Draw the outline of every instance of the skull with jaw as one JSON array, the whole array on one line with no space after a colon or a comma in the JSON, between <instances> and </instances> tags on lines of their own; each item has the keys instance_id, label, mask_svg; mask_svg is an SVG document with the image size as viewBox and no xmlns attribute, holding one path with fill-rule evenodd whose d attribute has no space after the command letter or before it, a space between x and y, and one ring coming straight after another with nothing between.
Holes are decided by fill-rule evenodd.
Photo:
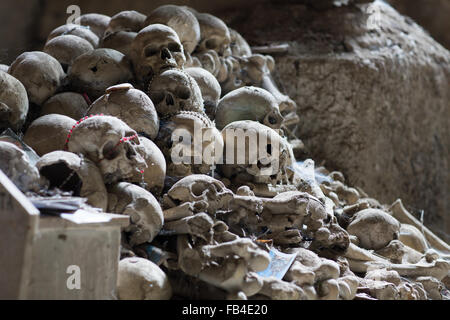
<instances>
[{"instance_id":1,"label":"skull with jaw","mask_svg":"<svg viewBox=\"0 0 450 320\"><path fill-rule=\"evenodd\" d=\"M200 40L200 26L197 19L194 14L185 8L174 5L163 5L154 10L147 18L145 25L156 24L163 24L169 26L177 33L184 48L186 54L192 53Z\"/></svg>"},{"instance_id":2,"label":"skull with jaw","mask_svg":"<svg viewBox=\"0 0 450 320\"><path fill-rule=\"evenodd\" d=\"M133 41L132 46L132 59L137 79L145 86L155 76L167 69L181 69L184 65L186 61L183 47L177 34L172 28L161 24L153 24L146 27L139 32Z\"/></svg>"},{"instance_id":3,"label":"skull with jaw","mask_svg":"<svg viewBox=\"0 0 450 320\"><path fill-rule=\"evenodd\" d=\"M271 93L263 89L255 87L244 87L232 91L221 98L218 104L215 118L217 126L220 130L233 121L248 120L252 120L257 121L273 129L280 129L283 119L280 113L277 102Z\"/></svg>"},{"instance_id":4,"label":"skull with jaw","mask_svg":"<svg viewBox=\"0 0 450 320\"><path fill-rule=\"evenodd\" d=\"M118 118L110 116L102 116L98 115L87 118L74 127L69 137L67 145L69 151L82 154L95 163L96 163L102 173L105 183L112 183L131 178L135 171L141 171L146 168L146 164L137 149L141 147L140 145L139 138L134 130Z\"/></svg>"},{"instance_id":5,"label":"skull with jaw","mask_svg":"<svg viewBox=\"0 0 450 320\"><path fill-rule=\"evenodd\" d=\"M183 71L179 70L167 70L153 79L150 84L147 92L154 104L159 115L163 119L172 116L182 111L190 111L203 112L204 109L201 91L197 83L190 75Z\"/></svg>"}]
</instances>

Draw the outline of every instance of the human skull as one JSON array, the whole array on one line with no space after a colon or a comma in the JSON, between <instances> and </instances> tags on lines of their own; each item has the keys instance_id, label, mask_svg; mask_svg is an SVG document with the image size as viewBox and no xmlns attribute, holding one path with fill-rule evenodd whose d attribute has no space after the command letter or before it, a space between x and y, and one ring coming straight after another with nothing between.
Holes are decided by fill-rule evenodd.
<instances>
[{"instance_id":1,"label":"human skull","mask_svg":"<svg viewBox=\"0 0 450 320\"><path fill-rule=\"evenodd\" d=\"M103 48L108 48L116 50L124 54L125 56L130 57L131 55L131 49L132 43L135 38L138 34L136 32L122 31L115 31L117 32L112 32L106 35L102 38L100 46Z\"/></svg>"},{"instance_id":2,"label":"human skull","mask_svg":"<svg viewBox=\"0 0 450 320\"><path fill-rule=\"evenodd\" d=\"M140 134L152 139L156 138L159 128L159 121L158 116L152 101L150 99L144 92L133 88L132 84L122 84L110 87L106 90L106 94L94 101L86 114L104 114L114 116L120 119L131 126L130 127Z\"/></svg>"},{"instance_id":3,"label":"human skull","mask_svg":"<svg viewBox=\"0 0 450 320\"><path fill-rule=\"evenodd\" d=\"M29 109L27 93L25 88L21 82L6 72L0 71L0 132L7 128L10 128L14 131L19 131L22 127L25 121Z\"/></svg>"},{"instance_id":4,"label":"human skull","mask_svg":"<svg viewBox=\"0 0 450 320\"><path fill-rule=\"evenodd\" d=\"M162 122L159 135L157 139L157 144L160 148L165 156L168 165L167 172L168 176L186 176L193 173L207 173L211 171L214 165L220 161L222 155L223 145L223 140L221 135L206 115L197 112L181 111L167 121Z\"/></svg>"},{"instance_id":5,"label":"human skull","mask_svg":"<svg viewBox=\"0 0 450 320\"><path fill-rule=\"evenodd\" d=\"M185 70L196 82L200 88L204 104L204 108L206 113L212 121L213 119L214 121L216 109L221 95L221 88L219 83L213 75L205 69L196 67L198 68L188 68Z\"/></svg>"},{"instance_id":6,"label":"human skull","mask_svg":"<svg viewBox=\"0 0 450 320\"><path fill-rule=\"evenodd\" d=\"M10 67L9 73L20 81L24 86L27 91L29 101L38 105L41 105L58 90L61 85L62 81L65 77L65 74L60 63L54 58L46 53L37 51L26 52L17 57Z\"/></svg>"},{"instance_id":7,"label":"human skull","mask_svg":"<svg viewBox=\"0 0 450 320\"><path fill-rule=\"evenodd\" d=\"M101 208L105 213L107 208L107 192L100 171L93 162L86 158L82 157L70 152L60 151L54 151L44 155L37 161L36 165L41 175L47 178L50 183L50 188L56 187L61 190L73 192L73 196L79 196L87 198L87 203L96 208Z\"/></svg>"},{"instance_id":8,"label":"human skull","mask_svg":"<svg viewBox=\"0 0 450 320\"><path fill-rule=\"evenodd\" d=\"M221 209L227 206L229 201L233 198L233 193L228 189L225 186L222 182L210 176L201 174L196 174L185 177L174 184L165 196L176 202L181 204L190 202L195 210L207 212L212 215L215 214L218 209Z\"/></svg>"},{"instance_id":9,"label":"human skull","mask_svg":"<svg viewBox=\"0 0 450 320\"><path fill-rule=\"evenodd\" d=\"M107 28L105 31L105 36L110 33L119 31L138 32L146 25L145 23L146 17L145 15L133 10L129 11L122 11L111 17L111 19Z\"/></svg>"},{"instance_id":10,"label":"human skull","mask_svg":"<svg viewBox=\"0 0 450 320\"><path fill-rule=\"evenodd\" d=\"M400 230L400 223L393 217L382 210L369 208L362 210L355 214L347 228L348 234L357 236L360 242L360 246L366 249L370 249L377 250L385 247L393 240L398 239Z\"/></svg>"},{"instance_id":11,"label":"human skull","mask_svg":"<svg viewBox=\"0 0 450 320\"><path fill-rule=\"evenodd\" d=\"M125 182L121 182L108 188L108 212L129 215L131 224L123 230L129 234L129 244L133 246L152 241L160 231L164 222L164 218L162 210L158 202L152 194L139 186Z\"/></svg>"},{"instance_id":12,"label":"human skull","mask_svg":"<svg viewBox=\"0 0 450 320\"><path fill-rule=\"evenodd\" d=\"M256 121L245 120L243 121L236 121L229 124L222 130L223 139L225 146L223 156L223 164L220 166L225 177L232 179L237 178L241 181L246 182L277 184L286 179L286 171L289 160L289 152L283 140L276 131Z\"/></svg>"},{"instance_id":13,"label":"human skull","mask_svg":"<svg viewBox=\"0 0 450 320\"><path fill-rule=\"evenodd\" d=\"M227 125L235 121L246 120L252 120L257 121L273 129L280 129L284 117L282 117L275 99L271 93L261 88L253 87L242 87L231 92L222 97L218 104L215 118L218 129L222 129Z\"/></svg>"},{"instance_id":14,"label":"human skull","mask_svg":"<svg viewBox=\"0 0 450 320\"><path fill-rule=\"evenodd\" d=\"M106 184L113 183L118 181L132 178L135 171L140 172L146 168L145 162L140 155L137 149L141 148L138 135L128 125L116 117L99 115L91 116L78 123L73 129L68 137L68 141L67 146L69 151L76 153L82 154L95 163L100 169Z\"/></svg>"},{"instance_id":15,"label":"human skull","mask_svg":"<svg viewBox=\"0 0 450 320\"><path fill-rule=\"evenodd\" d=\"M8 142L0 141L0 170L4 172L7 177L23 192L32 191L39 191L43 185L43 182L36 167L30 163L30 160L26 153L12 143Z\"/></svg>"},{"instance_id":16,"label":"human skull","mask_svg":"<svg viewBox=\"0 0 450 320\"><path fill-rule=\"evenodd\" d=\"M200 27L201 35L201 39L195 52L203 52L209 50L213 50L217 52L220 56L227 56L231 54L230 45L231 41L230 34L229 30L225 23L220 19L210 14L206 13L196 13L195 15L199 23Z\"/></svg>"},{"instance_id":17,"label":"human skull","mask_svg":"<svg viewBox=\"0 0 450 320\"><path fill-rule=\"evenodd\" d=\"M203 68L208 71L212 74L214 75L214 77L218 78L220 72L222 67L222 63L220 58L217 52L213 50L206 50L206 51L194 54L193 58L197 59L202 68Z\"/></svg>"},{"instance_id":18,"label":"human skull","mask_svg":"<svg viewBox=\"0 0 450 320\"><path fill-rule=\"evenodd\" d=\"M24 135L24 142L29 146L40 156L50 152L64 149L66 138L72 127L76 124L76 120L60 114L49 114L38 118L31 123Z\"/></svg>"},{"instance_id":19,"label":"human skull","mask_svg":"<svg viewBox=\"0 0 450 320\"><path fill-rule=\"evenodd\" d=\"M172 288L168 277L159 267L148 259L134 257L130 258L125 258L119 262L117 284L117 292L119 300L169 300L172 296Z\"/></svg>"},{"instance_id":20,"label":"human skull","mask_svg":"<svg viewBox=\"0 0 450 320\"><path fill-rule=\"evenodd\" d=\"M75 19L75 24L80 24L80 25L89 27L90 30L100 39L102 38L104 33L110 22L111 18L111 17L102 14L94 13L87 13L89 14L84 14L79 17L80 18Z\"/></svg>"},{"instance_id":21,"label":"human skull","mask_svg":"<svg viewBox=\"0 0 450 320\"><path fill-rule=\"evenodd\" d=\"M149 85L147 92L154 104L161 119L175 115L181 111L190 111L203 112L204 108L201 90L195 80L190 75L183 71L179 70L167 70L154 78Z\"/></svg>"},{"instance_id":22,"label":"human skull","mask_svg":"<svg viewBox=\"0 0 450 320\"><path fill-rule=\"evenodd\" d=\"M86 93L93 101L103 95L108 87L121 83L130 82L133 76L129 60L121 53L113 49L101 48L81 55L75 59L69 71L68 76L71 88L75 91L81 93Z\"/></svg>"},{"instance_id":23,"label":"human skull","mask_svg":"<svg viewBox=\"0 0 450 320\"><path fill-rule=\"evenodd\" d=\"M158 23L166 25L172 28L177 34L184 48L185 53L189 54L193 52L200 40L200 26L197 19L193 13L183 7L174 5L163 5L154 10L147 18L145 25L156 24Z\"/></svg>"},{"instance_id":24,"label":"human skull","mask_svg":"<svg viewBox=\"0 0 450 320\"><path fill-rule=\"evenodd\" d=\"M135 38L132 44L132 59L136 76L139 81L145 86L155 76L167 69L182 69L186 61L183 47L177 34L172 28L161 24L152 24L141 30Z\"/></svg>"},{"instance_id":25,"label":"human skull","mask_svg":"<svg viewBox=\"0 0 450 320\"><path fill-rule=\"evenodd\" d=\"M66 72L68 68L78 56L87 52L94 50L93 46L86 40L82 38L72 35L62 35L49 40L45 45L43 51L58 60L63 68Z\"/></svg>"},{"instance_id":26,"label":"human skull","mask_svg":"<svg viewBox=\"0 0 450 320\"><path fill-rule=\"evenodd\" d=\"M52 114L59 114L64 115L73 119L78 120L82 118L85 114L89 107L89 105L84 96L81 94L73 92L63 92L53 96L46 101L42 106L40 116Z\"/></svg>"},{"instance_id":27,"label":"human skull","mask_svg":"<svg viewBox=\"0 0 450 320\"><path fill-rule=\"evenodd\" d=\"M65 24L53 30L49 35L46 41L47 42L54 38L58 36L65 35L72 35L77 36L86 40L95 48L97 48L99 43L99 38L96 34L91 31L89 27L83 26L76 24Z\"/></svg>"},{"instance_id":28,"label":"human skull","mask_svg":"<svg viewBox=\"0 0 450 320\"><path fill-rule=\"evenodd\" d=\"M143 175L140 173L135 173L131 181L135 183L144 183L145 189L149 191L155 195L159 195L163 190L166 173L166 162L163 154L153 141L141 136L140 141L143 148L139 149L139 151L144 159L148 167L144 171Z\"/></svg>"},{"instance_id":29,"label":"human skull","mask_svg":"<svg viewBox=\"0 0 450 320\"><path fill-rule=\"evenodd\" d=\"M252 55L251 49L248 43L247 42L236 30L229 28L231 44L230 45L231 52L233 56L241 57L250 56Z\"/></svg>"}]
</instances>

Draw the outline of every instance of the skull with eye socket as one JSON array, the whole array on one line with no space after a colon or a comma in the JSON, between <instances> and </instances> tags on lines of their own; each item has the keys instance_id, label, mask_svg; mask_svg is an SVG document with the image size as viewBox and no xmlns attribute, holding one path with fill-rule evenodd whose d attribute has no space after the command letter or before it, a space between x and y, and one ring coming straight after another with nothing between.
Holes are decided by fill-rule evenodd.
<instances>
[{"instance_id":1,"label":"skull with eye socket","mask_svg":"<svg viewBox=\"0 0 450 320\"><path fill-rule=\"evenodd\" d=\"M184 66L186 59L183 47L178 36L174 30L166 25L158 24L153 24L146 27L139 32L132 43L131 56L136 76L143 86L146 86L153 77L168 69L180 69Z\"/></svg>"},{"instance_id":2,"label":"skull with eye socket","mask_svg":"<svg viewBox=\"0 0 450 320\"><path fill-rule=\"evenodd\" d=\"M204 113L203 99L200 88L194 79L190 75L183 71L179 70L167 70L154 78L149 85L147 93L150 97L161 119L168 118L182 111L192 111Z\"/></svg>"},{"instance_id":3,"label":"skull with eye socket","mask_svg":"<svg viewBox=\"0 0 450 320\"><path fill-rule=\"evenodd\" d=\"M139 138L136 132L121 120L112 116L92 115L81 120L73 128L68 136L67 147L69 151L78 154L82 154L97 165L101 172L105 183L108 184L131 179L135 172L142 172L147 166L144 159L141 157L142 152Z\"/></svg>"}]
</instances>

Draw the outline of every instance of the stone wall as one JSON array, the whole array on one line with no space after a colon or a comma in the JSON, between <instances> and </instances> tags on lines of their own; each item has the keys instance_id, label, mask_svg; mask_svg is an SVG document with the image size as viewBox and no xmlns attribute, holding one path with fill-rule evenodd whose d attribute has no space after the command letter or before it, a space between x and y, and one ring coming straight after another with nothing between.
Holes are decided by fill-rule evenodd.
<instances>
[{"instance_id":1,"label":"stone wall","mask_svg":"<svg viewBox=\"0 0 450 320\"><path fill-rule=\"evenodd\" d=\"M298 132L316 161L325 161L327 167L343 171L351 184L361 187L369 194L388 204L401 197L413 213L418 214L424 209L425 223L445 239L450 240L449 192L450 178L450 53L433 39L410 19L402 16L385 3L378 1L373 4L316 11L306 6L289 4L275 7L260 6L239 14L247 19L238 19L236 14L230 11L227 20L248 39L259 45L275 42L286 41L292 46L287 54L275 56L280 84L284 85L285 92L298 103L301 120ZM366 24L375 11L382 13L379 28Z\"/></svg>"}]
</instances>

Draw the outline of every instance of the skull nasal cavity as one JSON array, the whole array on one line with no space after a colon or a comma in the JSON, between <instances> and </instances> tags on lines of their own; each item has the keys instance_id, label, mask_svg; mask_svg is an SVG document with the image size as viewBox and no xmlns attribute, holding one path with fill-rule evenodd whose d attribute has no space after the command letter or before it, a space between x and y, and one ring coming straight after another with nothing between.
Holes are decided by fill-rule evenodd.
<instances>
[{"instance_id":1,"label":"skull nasal cavity","mask_svg":"<svg viewBox=\"0 0 450 320\"><path fill-rule=\"evenodd\" d=\"M167 48L163 48L161 51L161 59L165 60L166 59L171 59L172 57L170 52Z\"/></svg>"},{"instance_id":2,"label":"skull nasal cavity","mask_svg":"<svg viewBox=\"0 0 450 320\"><path fill-rule=\"evenodd\" d=\"M166 97L166 104L169 105L174 105L174 100L171 94L168 94Z\"/></svg>"}]
</instances>

